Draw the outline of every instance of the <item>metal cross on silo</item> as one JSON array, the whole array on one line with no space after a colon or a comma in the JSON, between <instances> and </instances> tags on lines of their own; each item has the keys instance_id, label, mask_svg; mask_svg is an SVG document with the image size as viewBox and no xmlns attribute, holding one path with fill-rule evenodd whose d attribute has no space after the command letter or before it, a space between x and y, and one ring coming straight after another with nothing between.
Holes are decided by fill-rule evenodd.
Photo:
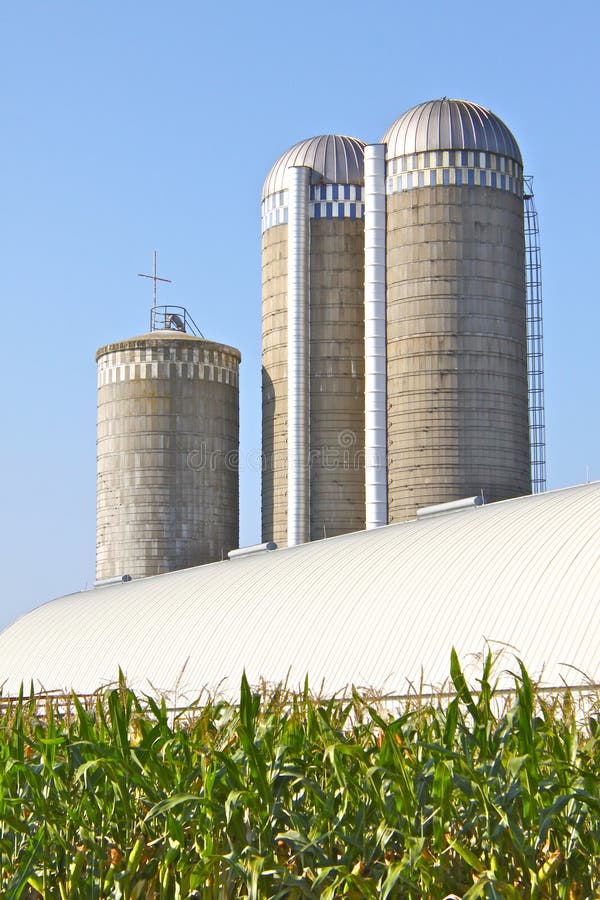
<instances>
[{"instance_id":1,"label":"metal cross on silo","mask_svg":"<svg viewBox=\"0 0 600 900\"><path fill-rule=\"evenodd\" d=\"M171 279L164 278L157 276L157 251L153 250L153 275L138 273L138 277L145 277L153 280L153 310L155 310L157 298L157 282L159 281L167 283L172 283Z\"/></svg>"}]
</instances>

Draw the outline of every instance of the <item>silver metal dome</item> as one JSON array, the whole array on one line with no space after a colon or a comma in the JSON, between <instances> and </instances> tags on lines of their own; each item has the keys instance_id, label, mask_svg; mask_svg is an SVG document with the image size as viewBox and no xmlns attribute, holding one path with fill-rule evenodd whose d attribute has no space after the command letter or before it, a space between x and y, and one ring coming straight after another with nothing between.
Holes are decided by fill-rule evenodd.
<instances>
[{"instance_id":1,"label":"silver metal dome","mask_svg":"<svg viewBox=\"0 0 600 900\"><path fill-rule=\"evenodd\" d=\"M297 143L279 158L270 171L264 183L262 195L263 199L272 194L287 188L287 169L293 166L307 166L314 170L313 183L326 183L363 185L363 154L365 143L353 137L337 135L321 135Z\"/></svg>"},{"instance_id":2,"label":"silver metal dome","mask_svg":"<svg viewBox=\"0 0 600 900\"><path fill-rule=\"evenodd\" d=\"M521 153L513 135L507 127L495 114L481 106L468 101L443 98L422 103L405 112L388 129L381 140L388 145L387 155L388 159L430 150L477 150L501 154L522 163Z\"/></svg>"}]
</instances>

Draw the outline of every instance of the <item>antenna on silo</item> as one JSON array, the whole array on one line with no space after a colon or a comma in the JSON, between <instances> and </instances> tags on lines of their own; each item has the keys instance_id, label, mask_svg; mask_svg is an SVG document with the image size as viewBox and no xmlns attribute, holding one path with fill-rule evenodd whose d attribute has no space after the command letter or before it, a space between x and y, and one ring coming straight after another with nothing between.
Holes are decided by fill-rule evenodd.
<instances>
[{"instance_id":1,"label":"antenna on silo","mask_svg":"<svg viewBox=\"0 0 600 900\"><path fill-rule=\"evenodd\" d=\"M138 277L144 277L153 280L153 298L150 323L150 331L172 330L191 334L198 337L205 337L202 333L185 307L179 306L157 306L157 281L172 284L172 280L157 275L157 251L153 250L153 270L151 274L138 273Z\"/></svg>"},{"instance_id":2,"label":"antenna on silo","mask_svg":"<svg viewBox=\"0 0 600 900\"><path fill-rule=\"evenodd\" d=\"M153 275L138 273L138 277L143 277L151 279L153 282L153 297L152 310L155 311L157 304L157 282L159 281L167 283L172 283L171 279L164 278L157 275L157 251L153 249Z\"/></svg>"}]
</instances>

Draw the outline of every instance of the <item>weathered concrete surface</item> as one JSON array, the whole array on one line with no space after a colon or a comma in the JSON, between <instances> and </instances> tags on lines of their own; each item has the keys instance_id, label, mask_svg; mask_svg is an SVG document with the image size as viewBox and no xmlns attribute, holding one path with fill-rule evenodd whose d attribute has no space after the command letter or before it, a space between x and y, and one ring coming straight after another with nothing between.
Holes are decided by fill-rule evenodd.
<instances>
[{"instance_id":1,"label":"weathered concrete surface","mask_svg":"<svg viewBox=\"0 0 600 900\"><path fill-rule=\"evenodd\" d=\"M388 415L388 498L390 523L413 517L418 507L477 494L482 488L489 502L529 493L530 483L526 342L526 297L522 200L506 191L481 187L447 186L409 190L388 196L387 277Z\"/></svg>"},{"instance_id":2,"label":"weathered concrete surface","mask_svg":"<svg viewBox=\"0 0 600 900\"><path fill-rule=\"evenodd\" d=\"M230 347L175 332L157 332L102 347L97 351L98 375L97 580L123 574L144 577L217 560L238 545L239 515L238 480L239 414L238 389L239 352Z\"/></svg>"},{"instance_id":3,"label":"weathered concrete surface","mask_svg":"<svg viewBox=\"0 0 600 900\"><path fill-rule=\"evenodd\" d=\"M336 219L311 220L310 261L310 411L311 495L310 540L364 529L365 525L364 430L364 227L362 220Z\"/></svg>"},{"instance_id":4,"label":"weathered concrete surface","mask_svg":"<svg viewBox=\"0 0 600 900\"><path fill-rule=\"evenodd\" d=\"M309 306L310 328L310 540L364 529L364 228L361 220L339 219L310 221L310 293ZM273 540L284 547L287 543L287 225L277 225L263 234L263 443L262 528L263 540Z\"/></svg>"},{"instance_id":5,"label":"weathered concrete surface","mask_svg":"<svg viewBox=\"0 0 600 900\"><path fill-rule=\"evenodd\" d=\"M287 441L288 419L287 362L287 274L288 266L287 243L287 225L279 225L265 231L262 241L262 541L274 540L279 546L287 546Z\"/></svg>"}]
</instances>

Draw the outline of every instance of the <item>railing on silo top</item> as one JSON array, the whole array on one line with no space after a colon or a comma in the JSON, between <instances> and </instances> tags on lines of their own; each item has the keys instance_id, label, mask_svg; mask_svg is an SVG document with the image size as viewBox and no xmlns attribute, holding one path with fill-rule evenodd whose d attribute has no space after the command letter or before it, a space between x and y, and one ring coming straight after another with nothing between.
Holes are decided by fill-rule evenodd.
<instances>
[{"instance_id":1,"label":"railing on silo top","mask_svg":"<svg viewBox=\"0 0 600 900\"><path fill-rule=\"evenodd\" d=\"M162 305L160 306L153 306L151 310L151 331L164 330L171 330L191 334L197 337L205 338L185 306Z\"/></svg>"}]
</instances>

